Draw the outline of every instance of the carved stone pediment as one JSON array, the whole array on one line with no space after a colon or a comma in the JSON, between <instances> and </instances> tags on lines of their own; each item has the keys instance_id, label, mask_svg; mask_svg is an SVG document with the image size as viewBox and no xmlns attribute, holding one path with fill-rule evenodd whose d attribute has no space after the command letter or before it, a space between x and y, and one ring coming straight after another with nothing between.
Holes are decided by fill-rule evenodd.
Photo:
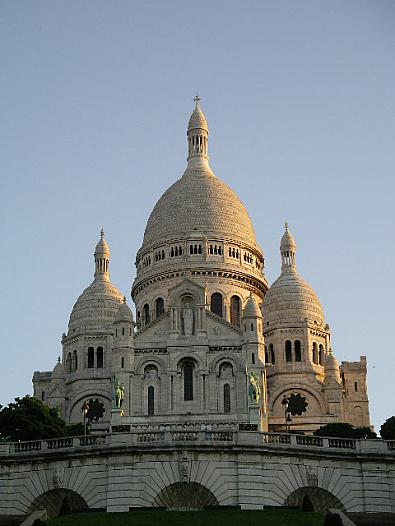
<instances>
[{"instance_id":1,"label":"carved stone pediment","mask_svg":"<svg viewBox=\"0 0 395 526\"><path fill-rule=\"evenodd\" d=\"M179 305L181 297L185 295L189 295L193 297L196 305L201 305L205 303L205 289L201 286L187 278L185 278L182 282L178 284L173 288L169 290L169 307Z\"/></svg>"}]
</instances>

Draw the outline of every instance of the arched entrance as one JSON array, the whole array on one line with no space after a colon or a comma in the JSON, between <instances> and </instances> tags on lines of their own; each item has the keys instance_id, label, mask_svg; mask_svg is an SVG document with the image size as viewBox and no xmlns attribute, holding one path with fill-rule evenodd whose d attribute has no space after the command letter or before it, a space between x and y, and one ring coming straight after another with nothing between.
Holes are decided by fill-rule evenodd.
<instances>
[{"instance_id":1,"label":"arched entrance","mask_svg":"<svg viewBox=\"0 0 395 526\"><path fill-rule=\"evenodd\" d=\"M30 507L31 512L42 509L46 509L49 518L55 517L66 514L84 511L88 510L88 506L83 498L77 493L68 489L59 488L59 489L50 490L44 493L34 500Z\"/></svg>"},{"instance_id":2,"label":"arched entrance","mask_svg":"<svg viewBox=\"0 0 395 526\"><path fill-rule=\"evenodd\" d=\"M161 490L153 501L153 507L161 507L170 510L202 510L211 506L218 506L219 504L215 496L207 488L200 484L196 483L174 483Z\"/></svg>"},{"instance_id":3,"label":"arched entrance","mask_svg":"<svg viewBox=\"0 0 395 526\"><path fill-rule=\"evenodd\" d=\"M289 495L285 502L285 506L295 508L299 508L305 511L314 511L324 513L330 508L337 508L342 509L344 508L340 500L327 490L317 487L307 486L305 487L299 488Z\"/></svg>"}]
</instances>

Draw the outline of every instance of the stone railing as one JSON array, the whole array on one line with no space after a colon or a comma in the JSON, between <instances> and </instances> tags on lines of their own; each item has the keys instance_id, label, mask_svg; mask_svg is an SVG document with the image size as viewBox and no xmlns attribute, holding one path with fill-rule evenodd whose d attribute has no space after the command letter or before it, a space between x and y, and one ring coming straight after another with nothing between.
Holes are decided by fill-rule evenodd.
<instances>
[{"instance_id":1,"label":"stone railing","mask_svg":"<svg viewBox=\"0 0 395 526\"><path fill-rule=\"evenodd\" d=\"M83 451L87 448L98 448L103 449L122 446L140 447L144 448L168 446L180 444L201 445L210 443L223 447L227 445L237 445L241 446L258 445L273 449L278 448L283 451L292 450L341 451L360 454L395 454L395 440L386 441L378 439L368 440L311 436L279 433L265 433L253 431L238 431L234 426L224 425L222 429L220 425L203 427L190 425L191 426L168 427L164 426L160 429L142 429L117 433L108 433L104 435L95 434L76 437L64 437L52 439L11 443L0 443L0 459L12 455L21 455L25 456L55 453L61 451Z\"/></svg>"}]
</instances>

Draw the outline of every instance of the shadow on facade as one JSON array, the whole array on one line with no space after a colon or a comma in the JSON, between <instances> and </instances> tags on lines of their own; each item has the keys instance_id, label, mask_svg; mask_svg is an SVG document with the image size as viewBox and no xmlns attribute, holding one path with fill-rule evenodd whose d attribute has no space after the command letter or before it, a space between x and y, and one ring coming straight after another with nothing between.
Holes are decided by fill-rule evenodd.
<instances>
[{"instance_id":1,"label":"shadow on facade","mask_svg":"<svg viewBox=\"0 0 395 526\"><path fill-rule=\"evenodd\" d=\"M338 508L343 510L344 508L340 500L327 490L317 487L306 486L306 487L299 488L289 495L285 502L285 506L294 508L298 508L304 511L312 511L324 513L330 508Z\"/></svg>"},{"instance_id":2,"label":"shadow on facade","mask_svg":"<svg viewBox=\"0 0 395 526\"><path fill-rule=\"evenodd\" d=\"M83 498L77 493L71 490L65 489L53 489L55 490L50 490L37 497L30 507L30 512L42 509L46 509L49 518L88 510L88 506Z\"/></svg>"},{"instance_id":3,"label":"shadow on facade","mask_svg":"<svg viewBox=\"0 0 395 526\"><path fill-rule=\"evenodd\" d=\"M153 507L158 507L170 510L202 510L208 507L219 506L218 502L214 495L207 488L200 484L196 483L174 483L161 490L153 501Z\"/></svg>"}]
</instances>

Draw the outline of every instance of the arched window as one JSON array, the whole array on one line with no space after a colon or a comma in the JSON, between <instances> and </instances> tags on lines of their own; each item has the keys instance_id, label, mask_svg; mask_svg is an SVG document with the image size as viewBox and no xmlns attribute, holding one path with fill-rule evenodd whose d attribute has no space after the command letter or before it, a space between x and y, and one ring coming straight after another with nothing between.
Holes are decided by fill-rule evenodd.
<instances>
[{"instance_id":1,"label":"arched window","mask_svg":"<svg viewBox=\"0 0 395 526\"><path fill-rule=\"evenodd\" d=\"M97 350L97 368L103 368L103 349L102 347L98 347Z\"/></svg>"},{"instance_id":2,"label":"arched window","mask_svg":"<svg viewBox=\"0 0 395 526\"><path fill-rule=\"evenodd\" d=\"M231 297L230 313L231 321L232 325L240 326L241 312L241 302L239 297L235 295Z\"/></svg>"},{"instance_id":3,"label":"arched window","mask_svg":"<svg viewBox=\"0 0 395 526\"><path fill-rule=\"evenodd\" d=\"M87 363L88 368L94 368L94 349L93 347L89 347L88 350L88 365Z\"/></svg>"},{"instance_id":4,"label":"arched window","mask_svg":"<svg viewBox=\"0 0 395 526\"><path fill-rule=\"evenodd\" d=\"M157 298L155 302L155 313L156 319L164 313L164 302L163 298Z\"/></svg>"},{"instance_id":5,"label":"arched window","mask_svg":"<svg viewBox=\"0 0 395 526\"><path fill-rule=\"evenodd\" d=\"M227 382L225 385L224 383L224 389L223 393L224 395L224 413L230 413L231 411L231 401L230 390L230 386Z\"/></svg>"},{"instance_id":6,"label":"arched window","mask_svg":"<svg viewBox=\"0 0 395 526\"><path fill-rule=\"evenodd\" d=\"M121 368L124 368L124 357L121 357Z\"/></svg>"},{"instance_id":7,"label":"arched window","mask_svg":"<svg viewBox=\"0 0 395 526\"><path fill-rule=\"evenodd\" d=\"M323 365L324 357L324 349L322 344L320 344L319 347L319 364L322 365Z\"/></svg>"},{"instance_id":8,"label":"arched window","mask_svg":"<svg viewBox=\"0 0 395 526\"><path fill-rule=\"evenodd\" d=\"M184 400L187 401L193 400L193 377L194 367L192 362L186 362L183 368L184 384Z\"/></svg>"},{"instance_id":9,"label":"arched window","mask_svg":"<svg viewBox=\"0 0 395 526\"><path fill-rule=\"evenodd\" d=\"M145 304L143 308L143 319L144 325L148 324L150 321L150 309L148 304Z\"/></svg>"},{"instance_id":10,"label":"arched window","mask_svg":"<svg viewBox=\"0 0 395 526\"><path fill-rule=\"evenodd\" d=\"M211 297L211 311L219 316L223 317L223 304L222 295L219 293L214 293Z\"/></svg>"},{"instance_id":11,"label":"arched window","mask_svg":"<svg viewBox=\"0 0 395 526\"><path fill-rule=\"evenodd\" d=\"M74 350L73 353L73 368L75 372L78 368L78 359L77 350Z\"/></svg>"},{"instance_id":12,"label":"arched window","mask_svg":"<svg viewBox=\"0 0 395 526\"><path fill-rule=\"evenodd\" d=\"M67 356L67 361L66 368L68 373L71 373L72 369L72 359L71 352L69 352Z\"/></svg>"},{"instance_id":13,"label":"arched window","mask_svg":"<svg viewBox=\"0 0 395 526\"><path fill-rule=\"evenodd\" d=\"M268 351L266 344L265 346L265 362L266 364L270 363Z\"/></svg>"},{"instance_id":14,"label":"arched window","mask_svg":"<svg viewBox=\"0 0 395 526\"><path fill-rule=\"evenodd\" d=\"M298 340L297 339L294 343L295 357L295 362L301 362L301 342Z\"/></svg>"},{"instance_id":15,"label":"arched window","mask_svg":"<svg viewBox=\"0 0 395 526\"><path fill-rule=\"evenodd\" d=\"M153 386L149 386L148 389L148 416L153 416L155 412L155 403L154 388Z\"/></svg>"},{"instance_id":16,"label":"arched window","mask_svg":"<svg viewBox=\"0 0 395 526\"><path fill-rule=\"evenodd\" d=\"M269 346L270 356L271 364L274 365L275 363L275 353L273 344L270 344Z\"/></svg>"},{"instance_id":17,"label":"arched window","mask_svg":"<svg viewBox=\"0 0 395 526\"><path fill-rule=\"evenodd\" d=\"M313 362L314 364L318 364L318 352L317 343L315 342L313 342Z\"/></svg>"},{"instance_id":18,"label":"arched window","mask_svg":"<svg viewBox=\"0 0 395 526\"><path fill-rule=\"evenodd\" d=\"M285 356L286 362L292 362L292 345L290 340L287 340L285 343Z\"/></svg>"}]
</instances>

